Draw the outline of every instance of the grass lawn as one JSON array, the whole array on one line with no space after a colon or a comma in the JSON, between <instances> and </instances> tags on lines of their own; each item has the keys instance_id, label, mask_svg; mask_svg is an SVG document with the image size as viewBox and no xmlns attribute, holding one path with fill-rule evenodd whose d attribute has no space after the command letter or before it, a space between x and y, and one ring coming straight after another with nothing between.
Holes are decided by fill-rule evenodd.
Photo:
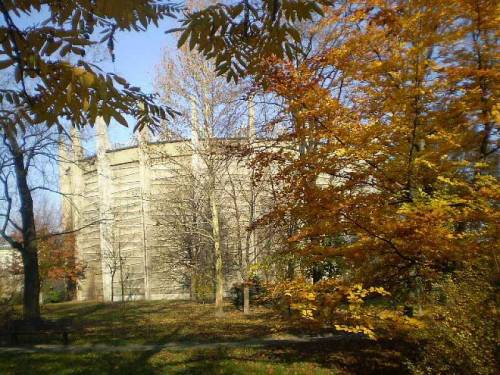
<instances>
[{"instance_id":1,"label":"grass lawn","mask_svg":"<svg viewBox=\"0 0 500 375\"><path fill-rule=\"evenodd\" d=\"M160 343L192 341L201 342L224 341L236 341L251 338L267 336L275 332L285 330L284 322L268 309L257 309L247 317L231 306L227 306L225 316L221 318L215 317L213 305L207 304L199 304L186 301L138 301L122 303L79 303L75 302L45 305L42 313L45 318L50 319L68 318L72 319L76 333L71 336L71 344L105 343L118 345L130 343L135 344L156 344Z\"/></svg>"},{"instance_id":2,"label":"grass lawn","mask_svg":"<svg viewBox=\"0 0 500 375\"><path fill-rule=\"evenodd\" d=\"M319 364L305 360L294 362L280 362L265 352L258 352L244 348L227 350L220 349L200 350L188 350L180 352L164 351L157 352L107 353L63 354L39 354L19 355L9 358L0 355L0 373L5 374L145 374L287 374L334 374L339 372L326 368Z\"/></svg>"},{"instance_id":3,"label":"grass lawn","mask_svg":"<svg viewBox=\"0 0 500 375\"><path fill-rule=\"evenodd\" d=\"M0 353L0 374L213 374L348 374L369 373L400 374L404 372L401 366L403 354L396 343L349 339L314 343L297 342L263 347L233 347L189 348L190 343L206 343L249 340L272 336L279 338L291 333L300 333L300 328L281 318L271 311L263 308L255 309L249 317L228 306L224 317L216 318L212 306L178 301L107 303L62 303L43 306L43 316L49 319L72 318L76 333L70 335L71 345L107 344L107 345L184 343L187 347L183 349L159 349L139 352L35 353ZM20 338L31 343L60 343L60 337Z\"/></svg>"}]
</instances>

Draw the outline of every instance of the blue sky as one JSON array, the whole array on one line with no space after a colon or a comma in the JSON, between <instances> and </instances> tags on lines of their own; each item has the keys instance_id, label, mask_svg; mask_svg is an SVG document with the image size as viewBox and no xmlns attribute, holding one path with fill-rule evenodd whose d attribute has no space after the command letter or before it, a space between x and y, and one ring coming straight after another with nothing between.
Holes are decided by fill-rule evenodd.
<instances>
[{"instance_id":1,"label":"blue sky","mask_svg":"<svg viewBox=\"0 0 500 375\"><path fill-rule=\"evenodd\" d=\"M139 87L144 91L149 93L154 91L155 66L159 64L165 49L167 48L171 51L175 51L176 40L173 34L165 34L166 30L175 27L175 20L169 19L165 19L160 23L158 29L153 25L145 32L121 32L117 34L115 45L115 63L113 64L109 59L102 66L107 72L113 72L122 76L127 79L130 83ZM109 131L111 142L125 143L131 135L134 122L132 118L129 122L131 127L128 129L116 124L111 124Z\"/></svg>"},{"instance_id":2,"label":"blue sky","mask_svg":"<svg viewBox=\"0 0 500 375\"><path fill-rule=\"evenodd\" d=\"M115 36L115 63L112 62L105 45L99 55L106 58L99 64L104 71L118 74L125 78L132 84L139 87L146 93L154 92L155 67L159 64L166 48L171 53L175 53L177 40L173 34L165 34L165 31L176 26L176 19L164 19L156 28L153 24L144 32L117 32ZM130 140L135 123L133 118L129 118L129 129L112 122L108 130L111 143L126 143ZM21 28L29 27L40 22L46 18L47 14L42 13L34 14L29 17L24 16L16 19L16 24ZM58 194L44 193L35 199L37 204L44 199L48 199L47 203L56 213L60 207L61 199ZM51 169L46 171L51 177L52 183L57 184L57 170ZM95 150L94 141L90 140L85 146L90 153Z\"/></svg>"},{"instance_id":3,"label":"blue sky","mask_svg":"<svg viewBox=\"0 0 500 375\"><path fill-rule=\"evenodd\" d=\"M115 36L115 61L113 64L104 44L102 47L102 55L107 58L100 65L104 71L118 74L124 77L132 84L141 88L145 92L150 93L154 91L155 66L160 63L164 50L168 48L171 53L175 51L177 41L174 35L164 33L170 29L176 27L176 20L171 18L166 18L159 23L159 27L155 27L153 24L144 32L117 32ZM131 136L135 122L133 118L127 118L130 127L128 129L119 125L113 120L109 129L110 141L113 143L127 143ZM16 19L16 24L21 28L29 27L42 21L47 18L47 13L43 11L39 13L34 13L28 17L24 15ZM92 149L91 144L89 148Z\"/></svg>"}]
</instances>

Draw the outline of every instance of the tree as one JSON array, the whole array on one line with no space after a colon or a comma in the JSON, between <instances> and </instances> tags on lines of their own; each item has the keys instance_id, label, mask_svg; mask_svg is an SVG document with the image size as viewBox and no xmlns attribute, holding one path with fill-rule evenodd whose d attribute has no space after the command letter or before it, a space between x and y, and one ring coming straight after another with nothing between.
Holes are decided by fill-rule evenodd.
<instances>
[{"instance_id":1,"label":"tree","mask_svg":"<svg viewBox=\"0 0 500 375\"><path fill-rule=\"evenodd\" d=\"M214 73L212 63L205 61L200 54L181 49L178 58L165 57L159 72L160 90L167 105L176 107L183 115L169 124L163 133L167 138L175 134L177 138L184 138L190 134L192 140L190 144L186 142L187 151L193 154L192 162L188 165L178 165L181 173L188 176L189 182L185 185L195 187L188 197L183 195L183 199L179 199L179 193L174 195L178 201L176 212L180 213L186 210L193 210L188 216L184 213L178 216L180 225L196 238L203 237L211 242L213 254L215 286L215 302L218 315L222 314L224 286L224 249L223 238L224 218L224 187L228 177L231 162L224 153L224 142L232 137L240 135L243 127L241 117L242 109L242 88L227 83ZM198 254L197 243L192 242L190 255ZM185 205L186 198L192 204ZM191 217L192 220L185 221L185 217ZM161 158L161 154L155 156Z\"/></svg>"},{"instance_id":2,"label":"tree","mask_svg":"<svg viewBox=\"0 0 500 375\"><path fill-rule=\"evenodd\" d=\"M271 56L292 58L299 49L301 38L297 26L297 21L311 20L323 15L323 5L329 5L330 1L298 0L287 0L277 1L271 0L253 1L243 0L228 5L220 3L195 11L185 13L184 18L180 21L181 27L170 31L181 31L178 43L180 47L189 41L190 49L196 48L207 60L213 60L215 71L220 75L225 75L228 81L251 75L260 75L260 63Z\"/></svg>"},{"instance_id":3,"label":"tree","mask_svg":"<svg viewBox=\"0 0 500 375\"><path fill-rule=\"evenodd\" d=\"M29 311L38 311L38 299L40 284L40 277L38 267L38 255L35 242L38 238L35 228L35 209L33 205L33 195L45 191L51 191L51 183L45 174L58 161L57 152L60 142L57 132L44 126L26 126L16 134L11 127L5 128L0 128L0 134L2 138L0 166L0 180L2 184L1 207L2 226L0 230L1 235L12 247L20 252L23 260L24 278L24 294L25 314L29 316ZM33 244L26 249L26 238L32 238ZM14 213L15 207L19 207L19 216ZM23 191L22 195L15 192ZM29 179L28 175L36 178Z\"/></svg>"},{"instance_id":4,"label":"tree","mask_svg":"<svg viewBox=\"0 0 500 375\"><path fill-rule=\"evenodd\" d=\"M70 299L74 296L78 279L84 276L85 264L75 258L75 252L74 233L59 235L58 232L52 232L37 221L38 252L40 288L41 294L48 287L52 288L55 283L63 283L64 287L64 298ZM21 268L20 273L24 273Z\"/></svg>"},{"instance_id":5,"label":"tree","mask_svg":"<svg viewBox=\"0 0 500 375\"><path fill-rule=\"evenodd\" d=\"M272 164L280 171L276 177L283 183L281 198L268 220L281 222L293 216L300 224L289 237L292 253L324 260L336 255L345 259L354 271L353 280L386 287L408 303L419 305L431 282L464 264L483 259L498 272L497 255L490 250L498 245L498 181L496 171L498 161L497 104L493 91L498 82L493 53L496 47L495 36L494 1L467 1L450 4L421 1L409 3L395 1L385 5L370 1L339 3L317 27L327 30L325 48L298 66L278 59L270 59L260 84L264 90L285 99L287 107L280 118L289 128L279 139L276 150L256 155L257 162L267 167ZM329 241L340 237L341 241Z\"/></svg>"},{"instance_id":6,"label":"tree","mask_svg":"<svg viewBox=\"0 0 500 375\"><path fill-rule=\"evenodd\" d=\"M0 27L0 53L3 57L0 63L0 70L14 75L17 86L0 88L0 101L3 105L0 127L5 144L12 156L12 164L16 182L21 220L18 228L23 234L22 241L15 240L5 231L12 222L6 215L2 235L22 254L25 276L24 299L24 314L26 318L39 318L40 313L38 300L39 288L38 253L33 201L28 180L28 171L31 157L19 142L19 134L26 131L26 126L43 123L49 128L54 124L60 132L65 130L61 122L63 118L76 127L94 124L97 117L102 116L108 125L111 118L124 125L126 121L122 114L128 114L137 119L137 128L156 125L161 120L174 113L171 109L155 105L154 96L145 94L122 78L114 74L105 74L95 64L85 61L86 51L92 46L105 43L113 56L115 32L122 30L142 31L165 17L171 17L179 8L169 3L141 0L129 2L84 3L76 1L54 2L16 0L0 2L0 11L6 24ZM23 14L30 17L47 15L45 22L21 29L16 23ZM11 195L5 197L9 214L12 209Z\"/></svg>"},{"instance_id":7,"label":"tree","mask_svg":"<svg viewBox=\"0 0 500 375\"><path fill-rule=\"evenodd\" d=\"M105 253L103 254L104 264L110 276L111 290L111 296L110 301L115 302L115 283L118 281L121 301L125 301L126 292L130 275L127 263L128 259L127 255L122 248L122 243L123 239L121 237L120 218L118 215L114 215L112 221L114 225L113 229L109 235L111 238L107 239L108 246L104 249Z\"/></svg>"},{"instance_id":8,"label":"tree","mask_svg":"<svg viewBox=\"0 0 500 375\"><path fill-rule=\"evenodd\" d=\"M317 50L303 61L286 61L283 44L275 46L283 51L274 57L258 51L253 66L237 75L253 74L262 91L283 99L287 107L269 124L284 129L274 148L256 155L256 163L275 168L281 189L274 211L262 221L281 223L295 222L289 237L290 252L301 258L312 257L321 260L339 256L351 271L345 278L349 281L384 286L405 302L418 305L433 282L466 264L485 262L498 275L498 260L494 250L498 245L498 103L495 93L498 82L497 64L493 56L498 47L496 3L488 0L468 0L451 2L366 0L335 2L325 9L325 17L317 22L315 29L322 35ZM240 15L248 6L236 9L220 6L194 13L185 19L182 43L188 41L208 57L220 58L219 72L227 72L227 61L233 61L249 42L244 36L246 18ZM213 34L201 34L195 21L211 19L216 13L221 19ZM210 37L225 39L216 46L211 46ZM234 73L227 73L232 80Z\"/></svg>"},{"instance_id":9,"label":"tree","mask_svg":"<svg viewBox=\"0 0 500 375\"><path fill-rule=\"evenodd\" d=\"M94 124L97 117L102 116L108 124L111 118L126 126L122 113L131 115L138 120L136 127L153 126L173 112L171 109L154 105L154 96L144 94L137 88L132 86L123 78L111 73L107 74L101 71L98 66L85 60L87 48L101 44L106 44L113 59L114 42L115 34L121 30L142 32L151 24L156 24L165 17L171 17L181 8L169 2L146 0L128 2L84 3L77 1L67 1L63 4L55 2L14 0L0 2L0 8L5 24L0 29L0 53L3 57L0 69L13 72L19 87L0 89L1 101L5 100L16 105L12 121L20 126L19 118L28 123L45 123L61 127L61 118L69 119L76 127ZM35 18L46 17L44 21L24 29L19 28L16 23L22 15Z\"/></svg>"},{"instance_id":10,"label":"tree","mask_svg":"<svg viewBox=\"0 0 500 375\"><path fill-rule=\"evenodd\" d=\"M272 227L261 226L254 226L259 217L267 213L267 207L273 205L272 188L272 177L269 172L257 178L255 169L251 162L253 153L259 146L259 142L256 138L255 129L254 106L253 99L248 102L249 122L249 135L247 139L227 149L226 154L233 168L245 171L245 173L227 174L228 187L225 193L231 203L226 209L229 213L229 221L233 223L237 249L237 264L241 281L241 288L243 300L243 314L250 314L250 290L257 277L261 276L256 273L256 267L263 258L272 254L275 237L278 237Z\"/></svg>"},{"instance_id":11,"label":"tree","mask_svg":"<svg viewBox=\"0 0 500 375\"><path fill-rule=\"evenodd\" d=\"M421 275L442 270L448 262L457 261L486 249L493 233L495 216L491 205L496 198L492 190L498 181L486 171L494 170L496 146L490 124L495 122L492 112L494 102L489 92L495 79L493 61L474 62L477 55L486 60L494 46L487 44L493 29L486 16L481 26L471 27L477 19L467 2L458 7L444 4L427 9L425 1L406 6L399 4L392 7L355 12L346 19L332 18L342 36L353 18L356 22L353 28L363 25L360 31L355 30L326 53L325 62L302 67L300 71L288 70L270 85L275 90L291 92L290 87L279 87L277 80L297 80L295 85L307 83L304 90L290 100L298 100L289 110L294 115L296 138L310 145L305 155L296 162L298 188L294 193L303 193L307 200L294 208L301 211L306 207L324 212L326 201L336 202L325 218L329 227L320 229L308 219L295 240L310 238L312 246L321 245L315 237L321 234L345 233L357 238L356 243L347 243L345 248L365 261L369 255L363 250L370 248L372 253L382 251L385 265L398 265L398 273ZM464 53L476 43L462 49L448 47L463 44L476 33L475 28L482 29L485 40L481 52L474 55ZM332 179L328 188L309 183L321 176ZM316 75L317 69L337 72L336 80ZM479 2L482 14L486 13L493 3ZM312 82L318 78L329 86L324 88ZM458 17L469 26L453 24ZM310 168L309 159L317 162L317 167ZM456 71L466 73L458 78ZM483 230L476 230L480 222ZM393 7L399 7L396 15Z\"/></svg>"}]
</instances>

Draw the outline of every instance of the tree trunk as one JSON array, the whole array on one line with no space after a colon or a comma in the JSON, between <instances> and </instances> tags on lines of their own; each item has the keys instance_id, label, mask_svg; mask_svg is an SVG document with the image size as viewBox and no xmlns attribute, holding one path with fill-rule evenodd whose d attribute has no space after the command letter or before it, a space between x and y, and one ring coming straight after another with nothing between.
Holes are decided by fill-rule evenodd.
<instances>
[{"instance_id":1,"label":"tree trunk","mask_svg":"<svg viewBox=\"0 0 500 375\"><path fill-rule=\"evenodd\" d=\"M125 282L123 274L123 270L121 267L120 274L120 280L121 298L121 302L124 302L125 300L124 295L125 297Z\"/></svg>"},{"instance_id":2,"label":"tree trunk","mask_svg":"<svg viewBox=\"0 0 500 375\"><path fill-rule=\"evenodd\" d=\"M69 278L66 278L65 281L65 290L66 294L65 299L71 301L75 299L76 299L76 290L77 286L75 281Z\"/></svg>"},{"instance_id":3,"label":"tree trunk","mask_svg":"<svg viewBox=\"0 0 500 375\"><path fill-rule=\"evenodd\" d=\"M40 305L39 301L40 283L38 265L38 252L36 240L36 231L32 195L28 183L28 171L24 161L23 151L19 146L13 129L7 129L6 134L11 147L14 162L14 166L16 178L16 183L19 195L20 206L19 210L21 217L23 242L21 248L21 253L23 261L24 274L23 314L25 319L40 319Z\"/></svg>"},{"instance_id":4,"label":"tree trunk","mask_svg":"<svg viewBox=\"0 0 500 375\"><path fill-rule=\"evenodd\" d=\"M244 271L245 273L243 289L243 312L245 315L250 313L250 282L249 278L250 254L250 250L251 248L255 258L256 249L255 248L255 244L254 231L247 231L244 259ZM250 204L249 211L249 223L253 223L255 216L255 209L256 197L254 189L254 177L252 171L252 175L250 179L250 195L249 200Z\"/></svg>"},{"instance_id":5,"label":"tree trunk","mask_svg":"<svg viewBox=\"0 0 500 375\"><path fill-rule=\"evenodd\" d=\"M111 277L111 302L114 302L114 274L112 274Z\"/></svg>"},{"instance_id":6,"label":"tree trunk","mask_svg":"<svg viewBox=\"0 0 500 375\"><path fill-rule=\"evenodd\" d=\"M249 314L250 312L250 290L248 282L248 280L246 280L243 287L243 313L245 314Z\"/></svg>"},{"instance_id":7,"label":"tree trunk","mask_svg":"<svg viewBox=\"0 0 500 375\"><path fill-rule=\"evenodd\" d=\"M39 298L40 290L38 266L38 260L36 246L28 250L26 244L25 246L22 255L24 274L24 283L23 306L23 315L25 319L35 320L40 318L40 309Z\"/></svg>"},{"instance_id":8,"label":"tree trunk","mask_svg":"<svg viewBox=\"0 0 500 375\"><path fill-rule=\"evenodd\" d=\"M192 301L196 301L196 277L194 273L195 272L191 272L190 277L190 300Z\"/></svg>"},{"instance_id":9,"label":"tree trunk","mask_svg":"<svg viewBox=\"0 0 500 375\"><path fill-rule=\"evenodd\" d=\"M314 284L318 282L322 279L323 275L323 273L319 266L313 266L312 271L312 276L313 282Z\"/></svg>"},{"instance_id":10,"label":"tree trunk","mask_svg":"<svg viewBox=\"0 0 500 375\"><path fill-rule=\"evenodd\" d=\"M223 315L223 301L224 283L223 264L221 244L220 234L219 211L215 197L215 186L212 185L210 195L211 204L212 224L212 228L214 244L215 270L215 299L216 315Z\"/></svg>"},{"instance_id":11,"label":"tree trunk","mask_svg":"<svg viewBox=\"0 0 500 375\"><path fill-rule=\"evenodd\" d=\"M125 283L123 265L123 261L124 261L121 254L121 245L119 241L118 242L118 252L119 258L120 264L119 262L120 268L120 280L121 298L121 302L123 302L125 301L124 297L125 291L124 286L125 288Z\"/></svg>"}]
</instances>

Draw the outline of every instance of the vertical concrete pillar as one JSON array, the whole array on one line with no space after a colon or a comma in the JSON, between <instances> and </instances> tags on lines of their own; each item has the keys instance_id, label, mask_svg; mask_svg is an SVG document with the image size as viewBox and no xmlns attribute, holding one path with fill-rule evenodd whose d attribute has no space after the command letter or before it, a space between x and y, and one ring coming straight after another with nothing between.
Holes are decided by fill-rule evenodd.
<instances>
[{"instance_id":1,"label":"vertical concrete pillar","mask_svg":"<svg viewBox=\"0 0 500 375\"><path fill-rule=\"evenodd\" d=\"M80 164L83 158L83 150L81 145L80 134L76 128L71 128L71 135L72 150L71 161L71 178L73 190L73 225L74 229L80 228L82 225L81 213L83 189L83 172Z\"/></svg>"},{"instance_id":2,"label":"vertical concrete pillar","mask_svg":"<svg viewBox=\"0 0 500 375\"><path fill-rule=\"evenodd\" d=\"M61 230L64 231L73 229L73 208L72 195L73 191L71 173L71 165L72 159L71 159L69 146L66 139L65 134L61 134L59 138L59 191L62 197L61 204L61 210L62 214L61 219Z\"/></svg>"},{"instance_id":3,"label":"vertical concrete pillar","mask_svg":"<svg viewBox=\"0 0 500 375\"><path fill-rule=\"evenodd\" d=\"M151 264L150 255L148 249L149 238L148 229L151 223L150 216L151 183L148 147L149 137L149 129L145 127L140 132L138 137L139 141L138 149L139 167L139 175L141 186L139 199L141 200L142 238L144 269L144 297L147 301L151 299L151 286L150 282Z\"/></svg>"},{"instance_id":4,"label":"vertical concrete pillar","mask_svg":"<svg viewBox=\"0 0 500 375\"><path fill-rule=\"evenodd\" d=\"M84 184L83 173L81 165L81 162L83 158L83 149L81 143L81 138L80 133L74 126L71 130L71 142L72 146L71 165L72 204L72 215L73 229L76 230L82 227L83 223L82 213L84 198L83 196L84 192ZM82 260L79 248L79 241L75 241L79 234L80 233L76 231L74 244L75 258L80 261ZM82 290L77 284L76 295L76 300L83 300Z\"/></svg>"},{"instance_id":5,"label":"vertical concrete pillar","mask_svg":"<svg viewBox=\"0 0 500 375\"><path fill-rule=\"evenodd\" d=\"M109 148L109 141L107 131L107 126L103 119L99 117L96 121L97 151L96 155L97 177L100 202L99 206L100 234L100 243L102 275L103 301L111 301L111 291L113 286L111 280L111 273L108 265L110 264L112 253L113 224L112 205L111 198L112 200L113 183L109 158L106 152Z\"/></svg>"}]
</instances>

